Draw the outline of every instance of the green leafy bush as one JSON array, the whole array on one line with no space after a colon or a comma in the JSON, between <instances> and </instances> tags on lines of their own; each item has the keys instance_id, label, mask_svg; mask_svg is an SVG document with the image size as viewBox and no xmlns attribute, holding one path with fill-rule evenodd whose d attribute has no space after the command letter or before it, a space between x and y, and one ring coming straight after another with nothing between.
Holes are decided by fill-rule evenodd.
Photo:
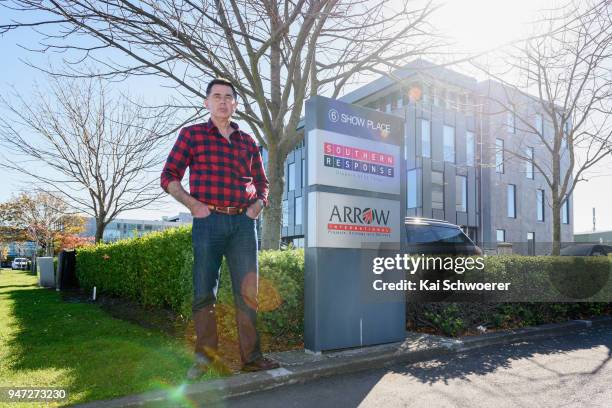
<instances>
[{"instance_id":1,"label":"green leafy bush","mask_svg":"<svg viewBox=\"0 0 612 408\"><path fill-rule=\"evenodd\" d=\"M191 316L193 257L191 243L191 227L187 226L153 233L141 237L79 249L77 253L77 273L81 286L89 290L96 286L99 293L129 298L146 306L170 308L185 317ZM510 299L506 302L482 303L453 303L407 304L407 318L411 328L428 327L450 336L460 335L479 326L494 328L519 327L610 313L610 303L590 302L545 302L519 303ZM258 326L262 334L282 338L291 343L301 343L303 332L304 252L299 249L277 251L260 251L259 256L259 305ZM570 299L576 289L572 279L576 279L575 271L580 270L594 283L601 285L604 277L608 277L612 258L594 258L498 256L485 258L487 280L501 282L508 281L520 288L521 294L549 292L558 296L560 287ZM222 265L220 288L218 298L220 333L235 335L235 317L231 284L225 261ZM608 295L612 282L612 278L605 282L603 290L595 296Z\"/></svg>"},{"instance_id":2,"label":"green leafy bush","mask_svg":"<svg viewBox=\"0 0 612 408\"><path fill-rule=\"evenodd\" d=\"M95 285L99 293L128 298L146 306L167 307L185 317L191 316L192 291L192 272L193 258L191 238L191 227L185 226L148 234L142 237L82 248L77 251L77 276L82 287L90 291ZM260 251L259 256L259 306L258 327L264 332L276 336L284 336L299 342L303 332L303 279L304 261L303 250L284 251ZM218 306L228 313L220 313L222 327L234 330L233 298L227 264L223 261L218 298Z\"/></svg>"},{"instance_id":3,"label":"green leafy bush","mask_svg":"<svg viewBox=\"0 0 612 408\"><path fill-rule=\"evenodd\" d=\"M433 328L439 333L454 336L477 331L478 326L494 329L516 328L583 318L612 313L612 257L564 257L522 256L513 255L486 257L484 273L471 276L467 272L463 279L467 281L510 282L513 291L506 294L497 292L490 302L410 303L410 296L407 297L407 322L409 328Z\"/></svg>"},{"instance_id":4,"label":"green leafy bush","mask_svg":"<svg viewBox=\"0 0 612 408\"><path fill-rule=\"evenodd\" d=\"M445 305L435 311L428 310L424 311L424 317L431 322L431 325L435 328L439 330L444 334L448 336L456 336L465 330L465 322L460 316L460 311L457 304L448 304L450 305Z\"/></svg>"}]
</instances>

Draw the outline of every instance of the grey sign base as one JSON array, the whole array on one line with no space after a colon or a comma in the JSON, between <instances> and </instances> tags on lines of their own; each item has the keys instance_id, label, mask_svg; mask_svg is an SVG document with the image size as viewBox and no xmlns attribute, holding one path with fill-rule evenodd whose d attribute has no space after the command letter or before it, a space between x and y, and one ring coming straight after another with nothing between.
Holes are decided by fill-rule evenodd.
<instances>
[{"instance_id":1,"label":"grey sign base","mask_svg":"<svg viewBox=\"0 0 612 408\"><path fill-rule=\"evenodd\" d=\"M313 352L380 344L401 341L405 338L405 302L402 297L383 302L369 296L368 283L372 281L371 271L364 269L363 260L369 254L375 255L375 251L361 249L305 248L305 348Z\"/></svg>"}]
</instances>

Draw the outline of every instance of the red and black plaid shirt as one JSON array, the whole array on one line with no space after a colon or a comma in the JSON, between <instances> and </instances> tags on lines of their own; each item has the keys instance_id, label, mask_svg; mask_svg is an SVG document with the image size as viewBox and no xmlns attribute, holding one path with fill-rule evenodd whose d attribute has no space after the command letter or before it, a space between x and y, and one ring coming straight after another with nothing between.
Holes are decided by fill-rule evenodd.
<instances>
[{"instance_id":1,"label":"red and black plaid shirt","mask_svg":"<svg viewBox=\"0 0 612 408\"><path fill-rule=\"evenodd\" d=\"M235 122L230 123L234 130L230 136L231 144L224 138L211 120L206 123L202 123L182 128L176 141L168 157L161 175L161 187L167 192L168 184L172 181L181 181L188 166L190 170L190 194L200 201L207 204L245 208L260 198L267 206L268 183L259 149L253 138L239 129Z\"/></svg>"}]
</instances>

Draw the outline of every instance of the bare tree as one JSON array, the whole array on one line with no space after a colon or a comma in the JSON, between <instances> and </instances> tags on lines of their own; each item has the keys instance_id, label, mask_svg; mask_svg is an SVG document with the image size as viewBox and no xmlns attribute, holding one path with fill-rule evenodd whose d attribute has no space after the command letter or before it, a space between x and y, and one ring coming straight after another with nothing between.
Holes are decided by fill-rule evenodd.
<instances>
[{"instance_id":1,"label":"bare tree","mask_svg":"<svg viewBox=\"0 0 612 408\"><path fill-rule=\"evenodd\" d=\"M37 89L27 101L17 93L17 102L10 102L3 96L0 100L11 114L0 119L0 141L12 155L4 160L0 165L28 176L39 182L39 188L61 199L75 210L93 216L96 221L95 241L99 242L102 238L105 227L122 212L142 208L149 205L159 198L157 170L161 162L157 149L166 133L166 122L163 116L153 118L147 117L144 107L132 103L123 95L112 98L100 80L70 80L55 78L50 81L51 90L47 92Z\"/></svg>"},{"instance_id":2,"label":"bare tree","mask_svg":"<svg viewBox=\"0 0 612 408\"><path fill-rule=\"evenodd\" d=\"M9 249L8 245L4 244L0 244L0 262L4 262L8 259Z\"/></svg>"},{"instance_id":3,"label":"bare tree","mask_svg":"<svg viewBox=\"0 0 612 408\"><path fill-rule=\"evenodd\" d=\"M586 2L582 1L556 11L538 24L547 31L515 46L504 56L504 72L496 72L488 66L477 65L494 79L485 96L491 99L498 109L487 113L508 115L508 121L503 125L517 128L513 143L503 147L509 159L531 164L543 178L550 191L549 205L552 209L552 254L559 255L561 236L561 208L580 181L588 180L590 169L605 158L610 158L612 150L612 59L612 16L608 1L594 0ZM528 146L535 147L533 156L525 150Z\"/></svg>"},{"instance_id":4,"label":"bare tree","mask_svg":"<svg viewBox=\"0 0 612 408\"><path fill-rule=\"evenodd\" d=\"M40 192L37 193L23 193L6 202L0 204L0 222L11 227L25 231L28 238L36 243L42 248L47 256L54 256L54 242L61 233L80 233L84 225L82 218L71 213L70 209L63 200L48 193Z\"/></svg>"},{"instance_id":5,"label":"bare tree","mask_svg":"<svg viewBox=\"0 0 612 408\"><path fill-rule=\"evenodd\" d=\"M132 75L157 75L170 81L187 102L185 107L196 108L196 116L201 116L205 84L214 77L226 77L236 84L243 103L236 115L249 125L259 142L268 152L267 172L270 182L269 206L264 212L262 248L278 248L280 240L281 202L284 183L284 161L302 137L296 130L307 95L324 94L335 98L362 73L379 73L408 59L434 51L439 44L426 20L436 8L429 2L378 0L374 1L306 0L287 1L273 0L221 0L194 2L187 0L144 0L137 2L120 0L96 1L53 1L15 0L1 2L6 7L30 13L34 19L0 25L0 33L22 27L50 28L39 50L69 52L77 63L63 74L75 76L88 76L80 71L80 61L87 59L107 69L101 76L116 79ZM121 62L108 56L108 49L121 53ZM94 41L84 46L83 35ZM184 102L177 101L176 106L185 106Z\"/></svg>"}]
</instances>

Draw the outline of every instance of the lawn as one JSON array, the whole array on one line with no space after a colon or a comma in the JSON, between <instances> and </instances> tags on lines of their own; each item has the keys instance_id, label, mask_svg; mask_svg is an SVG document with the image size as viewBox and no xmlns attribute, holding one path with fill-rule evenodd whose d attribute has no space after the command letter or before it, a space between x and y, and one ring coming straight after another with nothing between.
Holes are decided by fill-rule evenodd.
<instances>
[{"instance_id":1,"label":"lawn","mask_svg":"<svg viewBox=\"0 0 612 408\"><path fill-rule=\"evenodd\" d=\"M157 331L149 330L125 321L113 318L93 303L69 303L62 301L58 291L36 287L37 278L27 272L0 269L0 387L56 387L68 390L69 398L53 406L117 397L152 390L166 389L180 401L180 391L187 370L191 364L191 351L187 343ZM208 373L203 379L216 377L214 373Z\"/></svg>"}]
</instances>

